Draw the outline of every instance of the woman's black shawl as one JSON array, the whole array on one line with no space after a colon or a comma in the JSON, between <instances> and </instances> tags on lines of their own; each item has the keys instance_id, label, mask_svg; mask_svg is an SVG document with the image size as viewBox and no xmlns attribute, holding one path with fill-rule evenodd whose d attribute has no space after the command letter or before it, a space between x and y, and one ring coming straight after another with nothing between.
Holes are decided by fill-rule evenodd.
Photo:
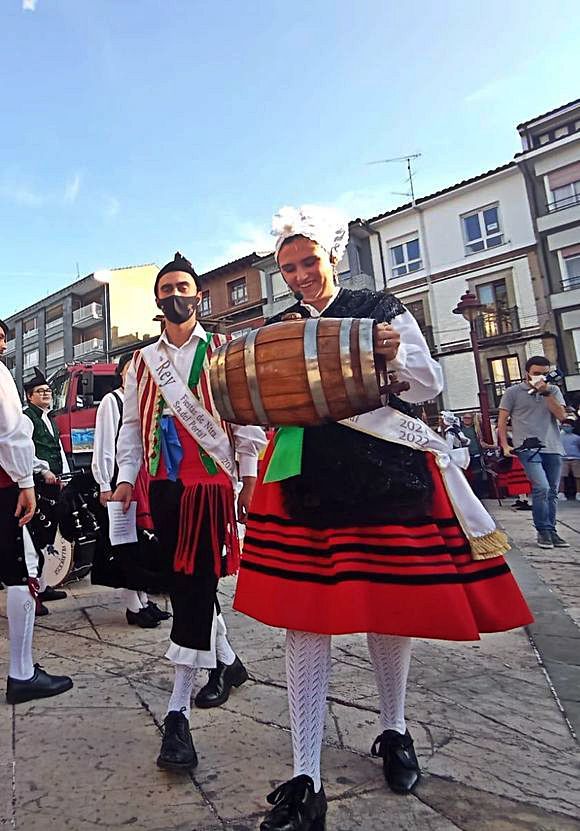
<instances>
[{"instance_id":1,"label":"woman's black shawl","mask_svg":"<svg viewBox=\"0 0 580 831\"><path fill-rule=\"evenodd\" d=\"M320 528L408 521L429 515L433 486L426 462L425 454L396 444L379 440L336 423L305 428L301 475L281 481L286 509L294 520L307 526ZM374 319L378 322L391 322L393 318L405 311L403 304L392 294L367 290L352 290L341 288L338 295L323 313L322 317L341 318L346 317ZM294 311L304 314L306 310L298 303L266 321L270 323L280 322L282 316ZM391 396L389 404L411 415L414 407Z\"/></svg>"}]
</instances>

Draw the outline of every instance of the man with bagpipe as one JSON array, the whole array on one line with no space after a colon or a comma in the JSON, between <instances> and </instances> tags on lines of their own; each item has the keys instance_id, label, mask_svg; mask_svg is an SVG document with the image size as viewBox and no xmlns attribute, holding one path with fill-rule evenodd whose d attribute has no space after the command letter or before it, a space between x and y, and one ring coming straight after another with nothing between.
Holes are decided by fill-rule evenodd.
<instances>
[{"instance_id":1,"label":"man with bagpipe","mask_svg":"<svg viewBox=\"0 0 580 831\"><path fill-rule=\"evenodd\" d=\"M8 369L0 362L0 579L7 588L7 611L10 646L10 660L6 696L8 703L14 704L60 694L72 688L74 682L68 677L47 674L32 658L32 642L35 614L35 599L42 560L37 539L38 514L33 483L34 450L31 422L23 415L20 401L14 381ZM0 321L0 331L5 336L8 327Z\"/></svg>"}]
</instances>

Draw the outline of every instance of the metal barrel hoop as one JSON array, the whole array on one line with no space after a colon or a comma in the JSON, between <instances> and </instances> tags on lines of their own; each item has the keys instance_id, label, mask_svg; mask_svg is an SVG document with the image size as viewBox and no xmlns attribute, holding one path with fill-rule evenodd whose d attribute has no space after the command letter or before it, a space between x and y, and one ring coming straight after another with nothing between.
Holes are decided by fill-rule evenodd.
<instances>
[{"instance_id":1,"label":"metal barrel hoop","mask_svg":"<svg viewBox=\"0 0 580 831\"><path fill-rule=\"evenodd\" d=\"M380 400L375 366L373 336L375 321L371 319L359 319L359 351L362 377L368 405L379 406Z\"/></svg>"},{"instance_id":2,"label":"metal barrel hoop","mask_svg":"<svg viewBox=\"0 0 580 831\"><path fill-rule=\"evenodd\" d=\"M330 417L330 413L321 378L318 352L317 335L319 318L312 318L305 321L303 339L304 359L308 382L313 403L319 418L326 419Z\"/></svg>"},{"instance_id":3,"label":"metal barrel hoop","mask_svg":"<svg viewBox=\"0 0 580 831\"><path fill-rule=\"evenodd\" d=\"M257 423L263 425L267 425L269 420L263 405L257 375L255 344L260 329L254 329L246 335L244 342L244 365L249 394L252 405L257 418Z\"/></svg>"},{"instance_id":4,"label":"metal barrel hoop","mask_svg":"<svg viewBox=\"0 0 580 831\"><path fill-rule=\"evenodd\" d=\"M235 423L236 417L232 405L227 382L226 361L227 350L230 342L221 345L213 354L211 358L211 363L215 368L215 372L210 374L212 382L211 387L214 401L224 420ZM214 378L216 382L214 385Z\"/></svg>"}]
</instances>

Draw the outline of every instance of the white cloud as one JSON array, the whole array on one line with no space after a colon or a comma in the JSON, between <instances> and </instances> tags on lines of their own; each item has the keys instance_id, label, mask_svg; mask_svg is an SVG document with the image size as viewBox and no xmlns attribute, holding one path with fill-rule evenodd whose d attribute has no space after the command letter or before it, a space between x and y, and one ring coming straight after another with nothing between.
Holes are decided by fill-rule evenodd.
<instances>
[{"instance_id":1,"label":"white cloud","mask_svg":"<svg viewBox=\"0 0 580 831\"><path fill-rule=\"evenodd\" d=\"M27 185L18 183L0 185L0 197L19 206L28 207L36 207L42 204L46 201L46 196L35 191Z\"/></svg>"},{"instance_id":2,"label":"white cloud","mask_svg":"<svg viewBox=\"0 0 580 831\"><path fill-rule=\"evenodd\" d=\"M110 220L114 218L119 214L120 208L120 202L115 196L107 197L105 201L104 212L105 219Z\"/></svg>"},{"instance_id":3,"label":"white cloud","mask_svg":"<svg viewBox=\"0 0 580 831\"><path fill-rule=\"evenodd\" d=\"M68 181L65 187L64 196L64 202L67 204L73 204L76 200L80 191L81 177L79 173L76 173L73 178Z\"/></svg>"},{"instance_id":4,"label":"white cloud","mask_svg":"<svg viewBox=\"0 0 580 831\"><path fill-rule=\"evenodd\" d=\"M202 262L200 267L203 272L208 271L254 252L261 254L273 251L274 243L274 238L268 233L268 229L256 223L248 222L239 222L234 224L231 236L212 247L219 252Z\"/></svg>"},{"instance_id":5,"label":"white cloud","mask_svg":"<svg viewBox=\"0 0 580 831\"><path fill-rule=\"evenodd\" d=\"M35 11L36 7L37 0L22 0L22 9L26 11Z\"/></svg>"},{"instance_id":6,"label":"white cloud","mask_svg":"<svg viewBox=\"0 0 580 831\"><path fill-rule=\"evenodd\" d=\"M500 97L507 95L509 90L518 84L522 78L522 73L517 73L495 79L470 93L464 98L465 103L474 104L494 100Z\"/></svg>"}]
</instances>

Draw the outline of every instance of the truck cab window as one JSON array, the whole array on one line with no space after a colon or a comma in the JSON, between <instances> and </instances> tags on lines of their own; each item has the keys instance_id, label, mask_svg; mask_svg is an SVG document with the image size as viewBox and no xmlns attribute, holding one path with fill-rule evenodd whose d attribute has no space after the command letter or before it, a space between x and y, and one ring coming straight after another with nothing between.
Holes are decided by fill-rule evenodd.
<instances>
[{"instance_id":1,"label":"truck cab window","mask_svg":"<svg viewBox=\"0 0 580 831\"><path fill-rule=\"evenodd\" d=\"M55 377L51 383L53 394L53 410L60 410L66 407L68 393L70 381L70 377L69 373L63 373Z\"/></svg>"}]
</instances>

